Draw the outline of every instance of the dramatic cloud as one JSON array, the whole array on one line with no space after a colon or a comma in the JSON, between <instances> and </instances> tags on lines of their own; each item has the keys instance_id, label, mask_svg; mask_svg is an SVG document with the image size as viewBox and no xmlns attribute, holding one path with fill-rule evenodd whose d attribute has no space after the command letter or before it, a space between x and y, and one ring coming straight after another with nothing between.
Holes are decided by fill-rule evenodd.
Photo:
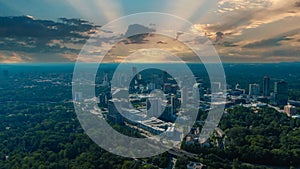
<instances>
[{"instance_id":1,"label":"dramatic cloud","mask_svg":"<svg viewBox=\"0 0 300 169\"><path fill-rule=\"evenodd\" d=\"M279 37L277 38L269 39L256 42L248 44L242 47L247 48L260 48L271 47L278 46L282 45L279 43L284 40L292 40L289 38L283 37Z\"/></svg>"},{"instance_id":2,"label":"dramatic cloud","mask_svg":"<svg viewBox=\"0 0 300 169\"><path fill-rule=\"evenodd\" d=\"M106 0L100 3L94 0L87 2L83 2L79 0L74 0L61 1L56 0L47 2L50 6L58 3L72 7L68 11L74 10L81 14L81 18L98 23L106 23L123 15L130 14L137 12L153 11L169 13L181 17L190 21L194 24L194 29L204 33L209 38L221 57L222 61L229 62L270 62L293 61L300 61L299 51L300 45L300 0L191 0L188 2L179 0L169 1L152 0L151 2L143 2L125 3L119 0ZM66 61L74 61L86 41L98 28L105 33L110 33L114 36L123 37L118 34L109 30L104 30L85 20L61 18L56 21L46 20L39 20L32 16L28 16L18 17L0 17L0 44L1 62ZM112 61L117 62L125 58L125 56L138 50L144 45L148 47L158 47L174 53L191 61L194 54L188 48L183 45L178 43L176 39L180 38L186 34L179 32L175 40L159 36L154 36L150 33L131 37L120 43L111 50L106 61ZM18 9L23 9L20 5L7 1L0 9L3 14L7 13L11 13ZM127 35L146 30L150 32L150 28L134 25L123 33ZM111 37L101 37L101 48L108 48L111 41ZM97 54L102 52L99 50L89 52ZM95 58L87 58L86 61L91 61ZM12 11L3 8L8 6ZM71 16L67 15L59 14L59 16ZM41 7L42 2L38 2ZM26 8L25 12L30 10Z\"/></svg>"},{"instance_id":3,"label":"dramatic cloud","mask_svg":"<svg viewBox=\"0 0 300 169\"><path fill-rule=\"evenodd\" d=\"M14 52L0 52L0 63L15 63L24 62L28 62L32 61L31 57L27 56L25 55L27 54L18 54Z\"/></svg>"},{"instance_id":4,"label":"dramatic cloud","mask_svg":"<svg viewBox=\"0 0 300 169\"><path fill-rule=\"evenodd\" d=\"M30 60L21 58L17 59L15 55L17 53L29 53L33 58L35 54L36 55L49 55L74 54L78 54L81 48L86 41L97 27L93 25L86 21L78 19L72 19L60 18L57 22L46 20L37 20L30 16L22 16L18 17L0 17L0 51L11 51L15 52L13 60L24 61L30 61L41 60L39 59L34 59ZM50 58L45 60L51 60ZM7 60L10 62L10 59Z\"/></svg>"},{"instance_id":5,"label":"dramatic cloud","mask_svg":"<svg viewBox=\"0 0 300 169\"><path fill-rule=\"evenodd\" d=\"M148 33L154 32L156 31L153 29L151 29L142 25L136 24L132 24L134 25L129 25L129 26L125 34L125 37L128 37L129 42L127 43L143 43L145 42L145 38L150 34ZM147 33L145 33L146 31Z\"/></svg>"},{"instance_id":6,"label":"dramatic cloud","mask_svg":"<svg viewBox=\"0 0 300 169\"><path fill-rule=\"evenodd\" d=\"M288 0L284 1L278 0L220 0L214 14L207 15L206 19L199 20L200 23L195 25L198 29L205 32L214 43L219 53L224 61L235 62L243 61L256 62L266 62L295 61L300 61L300 55L297 60L297 52L288 52L300 47L298 35L300 34L300 21L300 16L299 1L293 0ZM223 33L221 37L219 32Z\"/></svg>"}]
</instances>

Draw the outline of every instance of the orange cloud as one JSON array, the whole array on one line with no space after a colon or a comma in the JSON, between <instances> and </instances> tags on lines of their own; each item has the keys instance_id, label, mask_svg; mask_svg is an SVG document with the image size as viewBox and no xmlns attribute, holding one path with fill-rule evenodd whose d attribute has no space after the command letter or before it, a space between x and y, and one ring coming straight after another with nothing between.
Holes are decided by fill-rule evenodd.
<instances>
[{"instance_id":1,"label":"orange cloud","mask_svg":"<svg viewBox=\"0 0 300 169\"><path fill-rule=\"evenodd\" d=\"M28 56L24 54L20 54L15 52L0 52L0 62L3 63L15 63L26 62L30 62L32 59Z\"/></svg>"}]
</instances>

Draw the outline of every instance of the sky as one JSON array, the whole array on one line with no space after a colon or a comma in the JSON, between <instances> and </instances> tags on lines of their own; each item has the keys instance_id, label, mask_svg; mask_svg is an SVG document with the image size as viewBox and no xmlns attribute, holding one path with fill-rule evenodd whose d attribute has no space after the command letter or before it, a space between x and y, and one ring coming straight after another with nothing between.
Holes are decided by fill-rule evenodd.
<instances>
[{"instance_id":1,"label":"sky","mask_svg":"<svg viewBox=\"0 0 300 169\"><path fill-rule=\"evenodd\" d=\"M71 62L76 61L77 56L86 41L98 27L106 24L114 20L127 15L142 12L158 12L167 13L181 17L191 22L195 28L202 32L208 37L216 49L220 57L223 62L289 62L300 61L300 0L187 0L153 0L149 1L133 0L91 0L87 1L79 0L28 0L24 1L16 0L0 0L0 62L5 63L34 62ZM141 43L120 43L119 47L134 49L143 45L149 47L158 46L171 52L175 52L183 57L189 57L194 54L180 44L164 37L158 36L149 36ZM114 50L114 54L119 58L125 57L126 52ZM119 62L117 58L108 61Z\"/></svg>"}]
</instances>

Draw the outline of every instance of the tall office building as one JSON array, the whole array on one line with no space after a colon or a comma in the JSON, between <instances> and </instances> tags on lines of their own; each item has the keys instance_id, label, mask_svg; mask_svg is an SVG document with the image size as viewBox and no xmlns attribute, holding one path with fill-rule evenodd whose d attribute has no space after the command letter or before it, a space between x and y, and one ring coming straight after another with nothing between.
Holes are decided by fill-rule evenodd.
<instances>
[{"instance_id":1,"label":"tall office building","mask_svg":"<svg viewBox=\"0 0 300 169\"><path fill-rule=\"evenodd\" d=\"M163 121L170 122L174 122L176 120L176 116L174 116L174 114L173 110L172 105L167 105L165 108L164 112L162 114L159 118L163 120Z\"/></svg>"},{"instance_id":2,"label":"tall office building","mask_svg":"<svg viewBox=\"0 0 300 169\"><path fill-rule=\"evenodd\" d=\"M82 97L82 92L75 92L75 95L74 100L78 102L82 101L83 100Z\"/></svg>"},{"instance_id":3,"label":"tall office building","mask_svg":"<svg viewBox=\"0 0 300 169\"><path fill-rule=\"evenodd\" d=\"M252 96L259 96L260 94L260 88L259 84L250 84L249 87L249 95Z\"/></svg>"},{"instance_id":4,"label":"tall office building","mask_svg":"<svg viewBox=\"0 0 300 169\"><path fill-rule=\"evenodd\" d=\"M187 87L183 87L181 90L181 95L180 93L181 97L181 105L182 107L186 107L188 100L188 91Z\"/></svg>"},{"instance_id":5,"label":"tall office building","mask_svg":"<svg viewBox=\"0 0 300 169\"><path fill-rule=\"evenodd\" d=\"M270 80L269 76L265 76L263 80L263 96L265 97L269 97L270 95Z\"/></svg>"},{"instance_id":6,"label":"tall office building","mask_svg":"<svg viewBox=\"0 0 300 169\"><path fill-rule=\"evenodd\" d=\"M204 98L204 93L202 85L202 83L196 83L195 85L194 83L193 90L193 98L205 99ZM196 95L197 93L198 95L199 96Z\"/></svg>"},{"instance_id":7,"label":"tall office building","mask_svg":"<svg viewBox=\"0 0 300 169\"><path fill-rule=\"evenodd\" d=\"M140 80L138 81L142 80L142 76L139 72L139 74L137 74L137 80Z\"/></svg>"},{"instance_id":8,"label":"tall office building","mask_svg":"<svg viewBox=\"0 0 300 169\"><path fill-rule=\"evenodd\" d=\"M276 102L276 93L272 92L271 94L270 92L270 104L274 105L278 104Z\"/></svg>"},{"instance_id":9,"label":"tall office building","mask_svg":"<svg viewBox=\"0 0 300 169\"><path fill-rule=\"evenodd\" d=\"M170 102L172 114L174 114L175 110L177 106L176 105L176 99L175 95L171 95L170 98Z\"/></svg>"},{"instance_id":10,"label":"tall office building","mask_svg":"<svg viewBox=\"0 0 300 169\"><path fill-rule=\"evenodd\" d=\"M108 105L108 111L107 118L112 122L120 125L124 125L124 117L119 113L118 109L117 109L115 104L120 104L121 101L119 100L109 100Z\"/></svg>"},{"instance_id":11,"label":"tall office building","mask_svg":"<svg viewBox=\"0 0 300 169\"><path fill-rule=\"evenodd\" d=\"M175 114L178 107L179 109L180 105L180 101L177 96L173 94L173 95L170 96L170 104L171 104L173 109L173 113Z\"/></svg>"},{"instance_id":12,"label":"tall office building","mask_svg":"<svg viewBox=\"0 0 300 169\"><path fill-rule=\"evenodd\" d=\"M157 89L156 88L156 84L151 82L152 83L148 83L147 85L147 89L150 91Z\"/></svg>"},{"instance_id":13,"label":"tall office building","mask_svg":"<svg viewBox=\"0 0 300 169\"><path fill-rule=\"evenodd\" d=\"M287 104L288 100L288 84L286 82L282 81L278 82L275 82L274 88L274 92L276 96L276 104L279 106L283 106Z\"/></svg>"},{"instance_id":14,"label":"tall office building","mask_svg":"<svg viewBox=\"0 0 300 169\"><path fill-rule=\"evenodd\" d=\"M148 97L147 104L147 116L150 117L156 117L158 118L162 113L163 108L162 105L162 100L161 98L151 97L149 99Z\"/></svg>"},{"instance_id":15,"label":"tall office building","mask_svg":"<svg viewBox=\"0 0 300 169\"><path fill-rule=\"evenodd\" d=\"M109 100L112 99L112 94L109 92L104 93L106 92L102 92L99 96L99 100L100 106L105 107L109 106L108 105Z\"/></svg>"},{"instance_id":16,"label":"tall office building","mask_svg":"<svg viewBox=\"0 0 300 169\"><path fill-rule=\"evenodd\" d=\"M238 89L240 89L240 84L238 82L235 86L236 91Z\"/></svg>"},{"instance_id":17,"label":"tall office building","mask_svg":"<svg viewBox=\"0 0 300 169\"><path fill-rule=\"evenodd\" d=\"M211 92L214 93L219 92L221 90L221 86L222 86L221 82L212 82L211 85Z\"/></svg>"}]
</instances>

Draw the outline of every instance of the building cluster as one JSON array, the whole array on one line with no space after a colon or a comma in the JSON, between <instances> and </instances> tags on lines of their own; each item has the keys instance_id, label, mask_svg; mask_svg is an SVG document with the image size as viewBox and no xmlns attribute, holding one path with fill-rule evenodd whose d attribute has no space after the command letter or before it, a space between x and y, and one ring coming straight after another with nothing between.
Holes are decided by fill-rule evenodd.
<instances>
[{"instance_id":1,"label":"building cluster","mask_svg":"<svg viewBox=\"0 0 300 169\"><path fill-rule=\"evenodd\" d=\"M271 88L271 81L269 76L263 77L262 85L255 83L249 85L249 89L242 89L239 84L236 84L235 89L220 82L211 82L210 86L203 83L203 80L197 79L196 83L190 88L184 87L180 84L185 80L178 81L178 79L172 77L167 73L163 71L160 75L154 74L156 73L145 75L138 72L137 68L133 67L132 70L132 76L134 77L127 88L121 85L125 83L122 74L117 79L117 87L111 90L117 93L123 91L129 93L129 100L123 100L123 105L131 105L121 110L117 110L115 107L116 102L121 102L122 100L111 99L120 97L113 97L110 91L100 93L99 98L100 102L100 106L108 108L108 118L112 121L119 124L130 123L153 134L159 134L171 129L175 121L181 114L182 108L186 107L190 103L196 98L198 98L200 109L205 111L211 109L211 97L220 98L221 101L226 100L224 104L226 108L236 105L252 106L258 109L261 107L270 106L278 108L284 108L283 112L294 118L297 112L294 105L288 105L288 84L284 81L278 81L274 83L273 88ZM109 86L110 83L107 74L104 74L102 86ZM158 97L150 94L154 90L158 90L162 91L163 95ZM127 117L133 114L140 117L140 120L131 121ZM194 135L191 140L198 139ZM221 145L221 141L216 144ZM184 119L189 117L180 117Z\"/></svg>"},{"instance_id":2,"label":"building cluster","mask_svg":"<svg viewBox=\"0 0 300 169\"><path fill-rule=\"evenodd\" d=\"M99 106L109 111L106 116L109 121L122 125L129 125L140 130L143 130L143 133L149 133L155 135L164 133L178 139L180 131L176 131L175 121L182 124L191 119L186 111L190 109L193 104L197 105L196 109L200 108L204 110L209 110L213 107L210 105L211 97L222 100L226 100L224 93L225 85L218 82L214 82L211 84L216 91L211 91L210 88L206 88L201 79L197 79L192 85L183 85L189 82L184 77L180 79L173 78L166 72L162 71L160 75L146 74L137 73L137 68L132 68L133 79L130 83L130 86L124 87L123 82L128 84L121 74L116 78L114 82L109 82L106 72L105 73L100 87L108 87L107 91L102 91L99 95ZM110 86L110 83L115 83L115 86ZM75 94L75 99L78 97Z\"/></svg>"},{"instance_id":3,"label":"building cluster","mask_svg":"<svg viewBox=\"0 0 300 169\"><path fill-rule=\"evenodd\" d=\"M152 134L157 135L162 133L168 130L169 132L173 127L174 129L174 123L164 121L154 117L153 116L151 111L151 115L147 114L150 112L145 109L138 109L128 106L129 104L125 100L113 99L109 101L107 118L112 122L121 125L125 125L125 123L128 123L146 131ZM158 110L159 107L157 102L156 108L154 109Z\"/></svg>"},{"instance_id":4,"label":"building cluster","mask_svg":"<svg viewBox=\"0 0 300 169\"><path fill-rule=\"evenodd\" d=\"M260 84L255 83L253 84L249 84L248 94L246 94L246 90L240 88L239 84L236 85L235 89L229 89L228 96L228 100L230 100L229 106L239 104L241 104L245 106L249 106L257 108L263 107L267 106L272 107L281 112L283 112L287 114L287 116L297 118L297 114L296 107L298 106L295 101L289 101L288 98L288 86L287 82L283 81L278 81L274 82L274 86L272 91L271 88L270 77L268 76L264 76L262 84L262 89L260 85Z\"/></svg>"},{"instance_id":5,"label":"building cluster","mask_svg":"<svg viewBox=\"0 0 300 169\"><path fill-rule=\"evenodd\" d=\"M284 112L290 117L298 118L297 114L295 102L288 102L288 86L286 82L282 81L278 81L274 83L273 92L271 88L270 78L266 75L263 79L261 88L260 84L249 84L248 94L245 89L242 89L238 83L234 88L220 82L213 82L209 85L205 84L199 77L194 84L189 88L181 83L186 83L184 78L179 80L170 76L165 71L158 75L137 73L137 68L132 68L133 78L129 86L125 87L123 85L125 78L117 77L117 85L112 87L107 74L104 74L101 87L106 87L108 90L102 90L98 96L99 106L107 111L105 116L110 122L122 125L126 125L134 128L150 136L165 133L171 137L177 138L181 141L180 131L175 126L175 122L182 121L190 121L192 118L184 111L191 106L191 103L195 103L200 106L195 108L205 111L210 110L219 103L212 103L212 98L216 101L220 100L220 104L224 104L226 109L236 105L250 106L256 109L267 106L279 109ZM200 136L199 128L192 128L191 132L186 138L186 144L200 143L204 146L213 146L221 148L225 148L225 143L226 137L224 133L221 129L216 128L213 135L213 139L206 142L199 140ZM82 97L82 93L75 93L75 101L80 101Z\"/></svg>"},{"instance_id":6,"label":"building cluster","mask_svg":"<svg viewBox=\"0 0 300 169\"><path fill-rule=\"evenodd\" d=\"M269 76L265 76L263 79L263 84L262 89L260 85L260 84L255 83L253 84L249 84L249 90L248 94L246 94L246 90L240 88L239 84L236 85L235 89L229 91L230 96L238 96L236 97L232 97L232 99L237 100L237 102L245 103L251 101L260 101L265 103L269 103L275 106L279 106L280 107L286 105L288 102L288 84L284 81L279 81L274 83L274 89L271 93L270 80Z\"/></svg>"}]
</instances>

